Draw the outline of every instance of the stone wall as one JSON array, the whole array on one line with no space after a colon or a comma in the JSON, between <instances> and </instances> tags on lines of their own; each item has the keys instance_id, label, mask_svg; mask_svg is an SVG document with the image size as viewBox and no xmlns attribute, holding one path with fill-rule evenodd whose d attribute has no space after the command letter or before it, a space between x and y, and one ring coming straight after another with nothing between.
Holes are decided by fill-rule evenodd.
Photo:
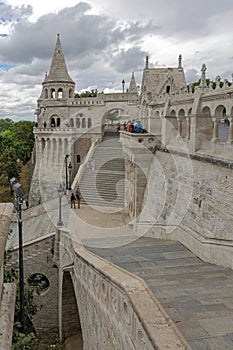
<instances>
[{"instance_id":1,"label":"stone wall","mask_svg":"<svg viewBox=\"0 0 233 350\"><path fill-rule=\"evenodd\" d=\"M138 231L142 233L143 229L150 236L178 240L184 244L196 254L200 257L207 261L233 268L233 253L232 216L233 194L233 182L232 163L228 162L220 163L211 158L200 155L187 155L177 152L172 153L166 152L166 149L161 149L156 151L148 181L150 185L149 196L145 199L146 203L146 212L142 213L139 219Z\"/></svg>"},{"instance_id":2,"label":"stone wall","mask_svg":"<svg viewBox=\"0 0 233 350\"><path fill-rule=\"evenodd\" d=\"M24 277L25 283L28 283L28 278L34 274L41 274L47 278L49 282L49 287L46 289L41 291L40 295L36 295L34 300L39 307L37 314L33 318L33 324L37 333L49 330L49 329L58 327L58 270L53 260L54 248L54 234L50 234L48 235L34 240L29 243L24 244L24 252L23 250L24 258ZM18 263L18 250L16 247L12 253L11 266L16 266Z\"/></svg>"},{"instance_id":3,"label":"stone wall","mask_svg":"<svg viewBox=\"0 0 233 350\"><path fill-rule=\"evenodd\" d=\"M145 349L172 350L191 349L163 309L159 303L152 294L143 280L119 268L89 252L82 246L77 243L72 242L68 231L63 230L58 232L55 247L55 258L59 260L60 268L60 283L61 289L59 292L60 297L64 294L63 289L67 287L66 283L62 286L63 275L62 270L65 274L69 271L73 282L73 286L76 298L83 339L83 350L112 350L117 349L128 350ZM63 326L62 317L66 317L65 306L67 305L60 300L60 318L59 322L61 335L65 336L66 328Z\"/></svg>"},{"instance_id":4,"label":"stone wall","mask_svg":"<svg viewBox=\"0 0 233 350\"><path fill-rule=\"evenodd\" d=\"M16 293L16 287L15 283L3 283L4 256L5 247L9 231L10 222L13 210L13 205L9 203L5 204L1 203L0 206L0 349L9 350L11 349L12 337L14 318L15 299Z\"/></svg>"}]
</instances>

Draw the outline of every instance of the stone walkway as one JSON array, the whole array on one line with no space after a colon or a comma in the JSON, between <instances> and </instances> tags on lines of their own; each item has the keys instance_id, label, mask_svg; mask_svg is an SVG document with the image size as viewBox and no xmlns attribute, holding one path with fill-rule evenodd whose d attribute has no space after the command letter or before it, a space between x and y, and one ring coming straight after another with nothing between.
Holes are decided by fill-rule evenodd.
<instances>
[{"instance_id":1,"label":"stone walkway","mask_svg":"<svg viewBox=\"0 0 233 350\"><path fill-rule=\"evenodd\" d=\"M98 207L92 208L83 204L80 209L71 210L69 204L63 207L64 225L69 228L73 240L82 242L89 250L123 268L143 278L191 346L193 350L233 350L233 270L203 262L181 244L177 242L168 241L135 236L132 230L132 225L127 225L122 218L122 212L114 211L110 208ZM57 210L52 207L46 212L24 220L24 243L41 236L44 225L37 225L44 220L50 222L52 232L55 228L50 221L57 222ZM16 223L9 241L17 243L17 228Z\"/></svg>"},{"instance_id":2,"label":"stone walkway","mask_svg":"<svg viewBox=\"0 0 233 350\"><path fill-rule=\"evenodd\" d=\"M109 249L87 248L98 255L131 272L143 278L184 336L190 345L195 350L233 350L233 271L229 269L203 262L180 243L155 239L145 238L140 238L137 240L127 245Z\"/></svg>"}]
</instances>

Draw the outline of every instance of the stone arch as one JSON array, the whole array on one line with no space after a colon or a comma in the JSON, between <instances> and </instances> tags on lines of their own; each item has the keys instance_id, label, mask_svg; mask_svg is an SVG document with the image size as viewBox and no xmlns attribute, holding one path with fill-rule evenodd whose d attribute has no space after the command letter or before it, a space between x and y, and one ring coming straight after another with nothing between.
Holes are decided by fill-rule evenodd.
<instances>
[{"instance_id":1,"label":"stone arch","mask_svg":"<svg viewBox=\"0 0 233 350\"><path fill-rule=\"evenodd\" d=\"M64 89L60 88L58 90L58 98L63 98L63 90Z\"/></svg>"},{"instance_id":2,"label":"stone arch","mask_svg":"<svg viewBox=\"0 0 233 350\"><path fill-rule=\"evenodd\" d=\"M92 126L92 119L90 118L88 118L87 125L88 128L91 128Z\"/></svg>"},{"instance_id":3,"label":"stone arch","mask_svg":"<svg viewBox=\"0 0 233 350\"><path fill-rule=\"evenodd\" d=\"M44 98L47 99L48 97L48 90L49 89L45 88L44 93Z\"/></svg>"},{"instance_id":4,"label":"stone arch","mask_svg":"<svg viewBox=\"0 0 233 350\"><path fill-rule=\"evenodd\" d=\"M54 88L51 88L50 91L50 98L51 98L55 99L56 97L56 92Z\"/></svg>"},{"instance_id":5,"label":"stone arch","mask_svg":"<svg viewBox=\"0 0 233 350\"><path fill-rule=\"evenodd\" d=\"M69 98L73 98L73 89L69 89Z\"/></svg>"},{"instance_id":6,"label":"stone arch","mask_svg":"<svg viewBox=\"0 0 233 350\"><path fill-rule=\"evenodd\" d=\"M185 120L185 112L183 108L181 108L178 112L178 121L177 119L178 125L178 134L182 137L187 134L187 130Z\"/></svg>"},{"instance_id":7,"label":"stone arch","mask_svg":"<svg viewBox=\"0 0 233 350\"><path fill-rule=\"evenodd\" d=\"M70 272L65 271L63 275L62 292L62 339L66 339L72 336L76 336L80 342L80 350L82 347L82 331L79 313L74 287L72 279Z\"/></svg>"},{"instance_id":8,"label":"stone arch","mask_svg":"<svg viewBox=\"0 0 233 350\"><path fill-rule=\"evenodd\" d=\"M82 128L86 128L86 119L84 116L82 119L81 126L82 124Z\"/></svg>"},{"instance_id":9,"label":"stone arch","mask_svg":"<svg viewBox=\"0 0 233 350\"><path fill-rule=\"evenodd\" d=\"M79 128L80 128L81 123L80 122L80 118L78 117L76 117L76 127Z\"/></svg>"},{"instance_id":10,"label":"stone arch","mask_svg":"<svg viewBox=\"0 0 233 350\"><path fill-rule=\"evenodd\" d=\"M214 115L218 120L219 121L226 116L226 110L225 106L221 105L218 105L215 109Z\"/></svg>"},{"instance_id":11,"label":"stone arch","mask_svg":"<svg viewBox=\"0 0 233 350\"><path fill-rule=\"evenodd\" d=\"M206 106L202 108L201 113L201 118L199 118L200 120L198 121L199 127L198 133L199 133L198 137L200 138L200 141L211 141L213 134L213 122L211 116L211 111L209 107L207 106Z\"/></svg>"},{"instance_id":12,"label":"stone arch","mask_svg":"<svg viewBox=\"0 0 233 350\"><path fill-rule=\"evenodd\" d=\"M55 127L56 123L55 122L55 118L53 115L50 119L50 125L51 127Z\"/></svg>"}]
</instances>

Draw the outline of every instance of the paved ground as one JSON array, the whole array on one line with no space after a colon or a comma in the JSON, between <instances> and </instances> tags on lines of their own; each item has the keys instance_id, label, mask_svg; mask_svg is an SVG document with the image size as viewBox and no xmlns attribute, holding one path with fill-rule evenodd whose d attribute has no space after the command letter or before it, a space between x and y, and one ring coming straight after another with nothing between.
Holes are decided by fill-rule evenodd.
<instances>
[{"instance_id":1,"label":"paved ground","mask_svg":"<svg viewBox=\"0 0 233 350\"><path fill-rule=\"evenodd\" d=\"M119 266L139 276L145 280L165 309L191 346L195 350L233 350L233 271L229 269L203 262L180 243L147 238L141 238L129 244L112 249L107 249L87 248L90 250Z\"/></svg>"},{"instance_id":2,"label":"paved ground","mask_svg":"<svg viewBox=\"0 0 233 350\"><path fill-rule=\"evenodd\" d=\"M229 269L203 262L194 255L180 243L147 238L137 238L132 231L132 227L127 226L122 219L122 212L111 212L111 208L91 208L83 204L80 209L71 210L67 205L63 209L63 217L65 225L71 228L72 239L82 241L88 249L144 279L194 350L233 350L233 271ZM45 221L51 221L57 222L57 208L53 208L48 214L44 213L24 221L23 225L25 242L43 235ZM10 241L17 242L17 226L14 225ZM52 223L50 223L52 232L54 229ZM37 225L43 221L44 225Z\"/></svg>"}]
</instances>

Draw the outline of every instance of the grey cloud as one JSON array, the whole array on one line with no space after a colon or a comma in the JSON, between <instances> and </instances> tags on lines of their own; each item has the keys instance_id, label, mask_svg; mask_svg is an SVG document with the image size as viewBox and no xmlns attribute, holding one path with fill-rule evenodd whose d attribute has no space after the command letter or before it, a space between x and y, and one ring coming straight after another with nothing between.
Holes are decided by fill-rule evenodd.
<instances>
[{"instance_id":1,"label":"grey cloud","mask_svg":"<svg viewBox=\"0 0 233 350\"><path fill-rule=\"evenodd\" d=\"M32 6L28 5L28 6L23 5L14 7L10 5L3 2L0 2L0 22L2 25L7 24L10 22L17 22L22 20L25 18L29 17L32 13Z\"/></svg>"},{"instance_id":2,"label":"grey cloud","mask_svg":"<svg viewBox=\"0 0 233 350\"><path fill-rule=\"evenodd\" d=\"M146 52L141 50L139 47L132 47L132 48L125 50L121 50L118 54L114 56L112 60L112 64L118 72L128 72L132 70L136 71L140 69L140 70L143 69L145 56L146 56Z\"/></svg>"}]
</instances>

